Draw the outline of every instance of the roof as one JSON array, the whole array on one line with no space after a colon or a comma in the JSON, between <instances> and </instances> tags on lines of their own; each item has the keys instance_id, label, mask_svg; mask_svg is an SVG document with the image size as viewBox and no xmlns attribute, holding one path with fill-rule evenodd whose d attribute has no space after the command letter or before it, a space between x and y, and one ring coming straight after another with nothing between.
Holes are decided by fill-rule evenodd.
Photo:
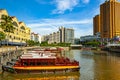
<instances>
[{"instance_id":1,"label":"roof","mask_svg":"<svg viewBox=\"0 0 120 80\"><path fill-rule=\"evenodd\" d=\"M23 59L47 59L45 58L51 59L55 59L56 57L52 54L54 53L45 53L41 52L41 53L30 52L28 53L23 54L20 58Z\"/></svg>"}]
</instances>

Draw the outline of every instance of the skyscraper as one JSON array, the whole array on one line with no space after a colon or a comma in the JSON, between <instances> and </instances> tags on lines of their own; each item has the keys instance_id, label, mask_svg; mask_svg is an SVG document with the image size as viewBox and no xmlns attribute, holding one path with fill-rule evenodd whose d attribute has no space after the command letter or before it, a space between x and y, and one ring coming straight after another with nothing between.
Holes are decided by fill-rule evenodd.
<instances>
[{"instance_id":1,"label":"skyscraper","mask_svg":"<svg viewBox=\"0 0 120 80\"><path fill-rule=\"evenodd\" d=\"M100 32L100 15L96 15L93 19L93 29L94 35L99 32Z\"/></svg>"},{"instance_id":2,"label":"skyscraper","mask_svg":"<svg viewBox=\"0 0 120 80\"><path fill-rule=\"evenodd\" d=\"M115 36L120 36L120 2L119 2L116 0L107 0L102 4L100 6L100 17L101 31L101 37L104 38L113 38Z\"/></svg>"}]
</instances>

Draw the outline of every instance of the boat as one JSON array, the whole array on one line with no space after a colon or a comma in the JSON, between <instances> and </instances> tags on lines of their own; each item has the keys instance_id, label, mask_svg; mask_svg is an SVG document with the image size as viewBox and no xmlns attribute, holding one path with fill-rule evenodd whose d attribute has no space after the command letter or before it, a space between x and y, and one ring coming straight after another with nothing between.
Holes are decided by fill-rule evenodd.
<instances>
[{"instance_id":1,"label":"boat","mask_svg":"<svg viewBox=\"0 0 120 80\"><path fill-rule=\"evenodd\" d=\"M68 72L79 71L80 68L79 63L79 62L75 60L71 60L68 58L62 57L58 57L55 55L54 54L54 53L47 52L43 52L37 51L40 53L38 53L35 51L27 51L29 52L25 53L19 57L20 58L16 60L14 64L13 62L12 65L8 66L9 65L5 66L6 65L2 66L2 70L5 71L11 72L14 73L49 73L64 72Z\"/></svg>"},{"instance_id":2,"label":"boat","mask_svg":"<svg viewBox=\"0 0 120 80\"><path fill-rule=\"evenodd\" d=\"M120 51L120 44L114 43L116 44L109 44L105 47L109 50L108 51L116 52L119 53Z\"/></svg>"}]
</instances>

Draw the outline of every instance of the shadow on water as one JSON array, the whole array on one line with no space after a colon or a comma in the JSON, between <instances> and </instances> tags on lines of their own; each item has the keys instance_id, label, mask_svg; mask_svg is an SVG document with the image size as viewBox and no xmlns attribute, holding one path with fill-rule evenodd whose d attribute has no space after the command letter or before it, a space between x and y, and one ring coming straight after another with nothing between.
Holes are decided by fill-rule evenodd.
<instances>
[{"instance_id":1,"label":"shadow on water","mask_svg":"<svg viewBox=\"0 0 120 80\"><path fill-rule=\"evenodd\" d=\"M95 55L94 58L94 78L97 80L120 80L120 68L119 70L120 66L120 57L118 55L120 54L114 53L108 53L108 54L104 56L103 55L99 56L101 55Z\"/></svg>"},{"instance_id":2,"label":"shadow on water","mask_svg":"<svg viewBox=\"0 0 120 80\"><path fill-rule=\"evenodd\" d=\"M68 73L63 73L49 74L31 74L33 73L29 74L12 74L8 73L2 74L0 76L0 80L79 80L80 74L79 72L72 72Z\"/></svg>"},{"instance_id":3,"label":"shadow on water","mask_svg":"<svg viewBox=\"0 0 120 80\"><path fill-rule=\"evenodd\" d=\"M96 51L98 52L96 53L89 51L74 50L70 52L73 52L74 56L74 58L80 62L80 68L81 66L80 73L80 79L78 80L120 80L120 53L107 52L103 53L105 52L100 52Z\"/></svg>"}]
</instances>

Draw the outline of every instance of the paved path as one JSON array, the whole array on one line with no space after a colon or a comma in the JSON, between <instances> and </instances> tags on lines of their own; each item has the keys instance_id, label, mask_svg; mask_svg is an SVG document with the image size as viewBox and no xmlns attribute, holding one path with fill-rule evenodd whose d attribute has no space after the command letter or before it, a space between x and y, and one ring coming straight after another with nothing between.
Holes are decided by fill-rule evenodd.
<instances>
[{"instance_id":1,"label":"paved path","mask_svg":"<svg viewBox=\"0 0 120 80\"><path fill-rule=\"evenodd\" d=\"M36 48L34 47L22 47L10 46L6 47L8 46L3 46L5 47L0 47L0 54L2 51L2 53L10 51L20 50L29 49Z\"/></svg>"}]
</instances>

